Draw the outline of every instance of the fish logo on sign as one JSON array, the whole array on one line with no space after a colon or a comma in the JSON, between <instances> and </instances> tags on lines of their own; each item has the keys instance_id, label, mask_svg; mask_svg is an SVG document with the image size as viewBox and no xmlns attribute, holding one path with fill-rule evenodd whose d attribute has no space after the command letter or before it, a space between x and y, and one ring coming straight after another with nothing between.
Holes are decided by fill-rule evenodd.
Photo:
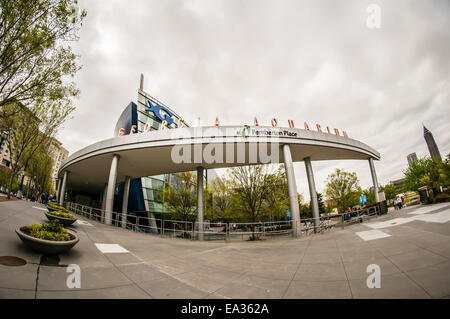
<instances>
[{"instance_id":1,"label":"fish logo on sign","mask_svg":"<svg viewBox=\"0 0 450 319\"><path fill-rule=\"evenodd\" d=\"M148 100L149 107L145 111L149 112L153 112L153 113L161 122L166 121L167 121L167 126L172 124L174 121L172 117L174 115L168 109L161 105L156 104L152 104L150 100ZM161 110L162 111L167 114L164 114L164 118L161 114Z\"/></svg>"}]
</instances>

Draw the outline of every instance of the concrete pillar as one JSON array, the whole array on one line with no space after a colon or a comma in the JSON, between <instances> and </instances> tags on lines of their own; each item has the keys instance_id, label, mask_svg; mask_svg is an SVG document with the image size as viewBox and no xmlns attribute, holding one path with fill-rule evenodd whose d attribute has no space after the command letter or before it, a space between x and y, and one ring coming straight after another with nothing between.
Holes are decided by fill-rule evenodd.
<instances>
[{"instance_id":1,"label":"concrete pillar","mask_svg":"<svg viewBox=\"0 0 450 319\"><path fill-rule=\"evenodd\" d=\"M288 144L284 144L283 147L283 152L288 188L290 207L293 231L293 236L296 237L300 234L300 216L298 198L297 189L292 159L290 148Z\"/></svg>"},{"instance_id":2,"label":"concrete pillar","mask_svg":"<svg viewBox=\"0 0 450 319\"><path fill-rule=\"evenodd\" d=\"M68 176L69 171L64 171L63 179L61 189L59 200L59 204L62 205L63 205L65 197L66 188Z\"/></svg>"},{"instance_id":3,"label":"concrete pillar","mask_svg":"<svg viewBox=\"0 0 450 319\"><path fill-rule=\"evenodd\" d=\"M119 155L114 155L112 161L110 171L107 188L107 192L105 206L105 224L111 225L110 224L112 223L111 218L112 218L112 214L114 198L114 194L117 176L117 171L119 159Z\"/></svg>"},{"instance_id":4,"label":"concrete pillar","mask_svg":"<svg viewBox=\"0 0 450 319\"><path fill-rule=\"evenodd\" d=\"M316 189L315 184L312 167L310 157L304 158L308 182L311 201L311 208L313 217L314 227L314 232L317 233L319 229L318 228L320 224L320 218L318 202Z\"/></svg>"},{"instance_id":5,"label":"concrete pillar","mask_svg":"<svg viewBox=\"0 0 450 319\"><path fill-rule=\"evenodd\" d=\"M129 196L130 180L131 182L130 176L126 176L124 187L123 199L122 210L122 217L121 215L122 227L125 228L126 228L127 219L127 215L128 201Z\"/></svg>"},{"instance_id":6,"label":"concrete pillar","mask_svg":"<svg viewBox=\"0 0 450 319\"><path fill-rule=\"evenodd\" d=\"M372 158L369 158L369 164L372 178L374 189L375 195L375 199L377 203L380 202L378 191L379 192L378 180L377 179L374 163Z\"/></svg>"},{"instance_id":7,"label":"concrete pillar","mask_svg":"<svg viewBox=\"0 0 450 319\"><path fill-rule=\"evenodd\" d=\"M106 202L107 194L108 185L109 184L105 183L104 189L102 193L101 194L101 219L101 223L104 223L105 215Z\"/></svg>"},{"instance_id":8,"label":"concrete pillar","mask_svg":"<svg viewBox=\"0 0 450 319\"><path fill-rule=\"evenodd\" d=\"M204 177L203 173L204 171L202 167L198 167L197 170L197 211L198 233L198 237L199 241L204 239L203 233L204 227L203 221L204 223L204 211L203 190L203 177Z\"/></svg>"},{"instance_id":9,"label":"concrete pillar","mask_svg":"<svg viewBox=\"0 0 450 319\"><path fill-rule=\"evenodd\" d=\"M107 194L107 188L108 184L106 183L105 182L103 192L100 194L101 198L101 209L104 210L105 210L105 206Z\"/></svg>"},{"instance_id":10,"label":"concrete pillar","mask_svg":"<svg viewBox=\"0 0 450 319\"><path fill-rule=\"evenodd\" d=\"M56 202L59 202L61 188L62 186L62 179L60 178L58 178L57 183L56 198Z\"/></svg>"}]
</instances>

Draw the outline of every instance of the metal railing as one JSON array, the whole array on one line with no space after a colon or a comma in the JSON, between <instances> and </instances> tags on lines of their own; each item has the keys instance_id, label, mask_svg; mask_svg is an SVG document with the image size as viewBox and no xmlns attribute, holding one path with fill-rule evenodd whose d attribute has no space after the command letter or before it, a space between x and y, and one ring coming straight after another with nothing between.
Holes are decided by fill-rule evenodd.
<instances>
[{"instance_id":1,"label":"metal railing","mask_svg":"<svg viewBox=\"0 0 450 319\"><path fill-rule=\"evenodd\" d=\"M251 240L268 239L284 237L293 237L293 229L298 228L297 237L310 235L314 233L322 234L334 228L344 228L349 225L362 223L371 219L381 214L381 210L379 205L335 215L323 216L317 219L311 218L302 219L296 222L291 220L287 221L255 222L240 223L204 222L203 223L195 222L161 219L149 217L137 216L135 212L127 214L125 223L123 225L122 215L116 212L112 212L111 221L111 226L122 227L135 232L139 232L163 237L196 240L203 237L203 240L224 240L228 241L239 240ZM100 223L105 223L105 210L70 202L66 202L66 208L71 212Z\"/></svg>"}]
</instances>

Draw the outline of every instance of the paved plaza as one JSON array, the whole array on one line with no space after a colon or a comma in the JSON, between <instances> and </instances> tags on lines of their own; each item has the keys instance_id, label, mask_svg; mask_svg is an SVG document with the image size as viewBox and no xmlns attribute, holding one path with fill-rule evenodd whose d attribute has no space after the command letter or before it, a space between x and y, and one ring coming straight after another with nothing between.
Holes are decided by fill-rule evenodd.
<instances>
[{"instance_id":1,"label":"paved plaza","mask_svg":"<svg viewBox=\"0 0 450 319\"><path fill-rule=\"evenodd\" d=\"M450 203L407 208L358 224L296 239L288 238L246 242L203 242L178 239L162 238L105 225L81 218L71 227L79 234L80 242L69 252L56 258L47 258L28 249L17 236L13 229L22 226L46 221L43 205L22 200L0 202L0 256L15 256L25 260L27 264L19 266L0 265L0 298L290 298L449 298L450 291ZM70 263L79 265L81 272L81 288L68 288L66 282L69 275L67 267ZM381 288L368 288L367 283L368 276L367 267L372 264L379 265L381 273Z\"/></svg>"}]
</instances>

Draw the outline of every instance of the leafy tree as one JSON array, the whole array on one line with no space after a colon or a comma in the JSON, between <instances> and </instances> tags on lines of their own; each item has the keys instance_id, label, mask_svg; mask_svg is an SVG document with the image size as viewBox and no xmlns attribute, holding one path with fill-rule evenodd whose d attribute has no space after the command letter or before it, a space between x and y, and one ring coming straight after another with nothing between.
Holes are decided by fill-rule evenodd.
<instances>
[{"instance_id":1,"label":"leafy tree","mask_svg":"<svg viewBox=\"0 0 450 319\"><path fill-rule=\"evenodd\" d=\"M395 185L391 184L387 184L389 185L383 186L385 187L381 189L384 190L385 194L386 200L391 200L395 198L396 198L397 193L397 189L396 189Z\"/></svg>"},{"instance_id":2,"label":"leafy tree","mask_svg":"<svg viewBox=\"0 0 450 319\"><path fill-rule=\"evenodd\" d=\"M0 186L7 188L9 184L11 171L10 169L4 166L0 166Z\"/></svg>"},{"instance_id":3,"label":"leafy tree","mask_svg":"<svg viewBox=\"0 0 450 319\"><path fill-rule=\"evenodd\" d=\"M47 145L43 145L37 149L37 150L30 159L27 172L29 175L35 177L34 181L34 185L36 189L38 198L42 194L48 192L52 192L51 172L53 165L53 161L52 156Z\"/></svg>"},{"instance_id":4,"label":"leafy tree","mask_svg":"<svg viewBox=\"0 0 450 319\"><path fill-rule=\"evenodd\" d=\"M270 191L266 195L263 202L262 213L262 220L266 221L267 220L273 221L275 220L279 221L285 219L286 213L290 207L287 182L285 172L284 165L280 165L277 170L273 173L266 175L266 181L271 187Z\"/></svg>"},{"instance_id":5,"label":"leafy tree","mask_svg":"<svg viewBox=\"0 0 450 319\"><path fill-rule=\"evenodd\" d=\"M326 189L325 194L326 192L327 199L331 200L336 201L338 210L342 214L347 208L358 204L358 195L361 191L356 173L352 172L348 172L338 169L336 169L334 173L328 175Z\"/></svg>"},{"instance_id":6,"label":"leafy tree","mask_svg":"<svg viewBox=\"0 0 450 319\"><path fill-rule=\"evenodd\" d=\"M366 195L367 200L367 204L375 203L376 202L375 195L374 191L369 189L366 189L362 191L360 195L359 193L358 195L358 199L361 194L362 194Z\"/></svg>"},{"instance_id":7,"label":"leafy tree","mask_svg":"<svg viewBox=\"0 0 450 319\"><path fill-rule=\"evenodd\" d=\"M6 139L6 144L10 153L11 163L11 168L10 189L15 177L27 167L30 160L38 149L43 146L48 144L59 128L65 121L74 109L66 99L62 99L49 104L44 105L36 103L27 107L20 106L17 112L12 116L0 119L1 123L8 128L8 133ZM9 104L3 108L8 109L14 106ZM10 192L7 196L10 197Z\"/></svg>"},{"instance_id":8,"label":"leafy tree","mask_svg":"<svg viewBox=\"0 0 450 319\"><path fill-rule=\"evenodd\" d=\"M305 204L300 205L300 215L301 219L310 219L313 217L312 212L311 206L310 202Z\"/></svg>"},{"instance_id":9,"label":"leafy tree","mask_svg":"<svg viewBox=\"0 0 450 319\"><path fill-rule=\"evenodd\" d=\"M427 186L436 192L437 188L440 186L445 186L450 184L450 164L448 160L443 162L438 158L425 157L413 162L404 173L405 175L405 179L402 185L402 189L405 191L417 191L419 187Z\"/></svg>"},{"instance_id":10,"label":"leafy tree","mask_svg":"<svg viewBox=\"0 0 450 319\"><path fill-rule=\"evenodd\" d=\"M211 201L211 220L218 219L222 219L227 220L231 219L232 207L232 200L229 191L229 182L225 179L216 178L213 182L209 185L212 198Z\"/></svg>"},{"instance_id":11,"label":"leafy tree","mask_svg":"<svg viewBox=\"0 0 450 319\"><path fill-rule=\"evenodd\" d=\"M78 92L73 82L67 82L80 68L77 62L77 58L68 43L78 40L77 33L87 12L79 9L76 0L0 0L0 114L4 118L14 115L24 106L35 103L43 105L63 98L76 96ZM4 108L10 104L14 104L14 108Z\"/></svg>"},{"instance_id":12,"label":"leafy tree","mask_svg":"<svg viewBox=\"0 0 450 319\"><path fill-rule=\"evenodd\" d=\"M317 197L319 209L319 213L320 215L325 214L327 214L331 212L332 210L332 208L324 205L323 195L321 193L317 193Z\"/></svg>"},{"instance_id":13,"label":"leafy tree","mask_svg":"<svg viewBox=\"0 0 450 319\"><path fill-rule=\"evenodd\" d=\"M269 183L273 180L268 177L269 167L268 165L254 165L248 166L235 167L228 170L228 174L230 182L230 190L235 206L237 206L249 222L256 222L260 220L264 202L268 197L270 192L273 191L273 185Z\"/></svg>"},{"instance_id":14,"label":"leafy tree","mask_svg":"<svg viewBox=\"0 0 450 319\"><path fill-rule=\"evenodd\" d=\"M11 154L12 172L9 185L10 191L16 176L27 167L29 161L39 147L47 142L52 137L74 109L72 99L80 93L73 83L68 81L80 68L77 61L77 56L73 53L69 44L79 39L77 35L87 11L79 11L76 0L20 0L14 1L0 0L0 130L7 133L7 144Z\"/></svg>"},{"instance_id":15,"label":"leafy tree","mask_svg":"<svg viewBox=\"0 0 450 319\"><path fill-rule=\"evenodd\" d=\"M167 207L170 215L170 219L188 221L195 221L197 216L196 213L197 201L196 190L196 177L191 171L177 174L175 183L166 183L161 190L164 199L164 203Z\"/></svg>"},{"instance_id":16,"label":"leafy tree","mask_svg":"<svg viewBox=\"0 0 450 319\"><path fill-rule=\"evenodd\" d=\"M0 186L2 186L9 190L10 187L12 193L15 193L18 189L18 182L17 178L14 178L13 181L12 185L10 185L11 173L11 169L8 168L4 166L0 166Z\"/></svg>"},{"instance_id":17,"label":"leafy tree","mask_svg":"<svg viewBox=\"0 0 450 319\"><path fill-rule=\"evenodd\" d=\"M300 215L301 219L309 219L313 218L313 215L311 206L311 201L308 202L308 203L300 205ZM332 211L332 207L326 207L323 200L323 196L321 193L317 193L317 197L319 210L319 215L330 213Z\"/></svg>"},{"instance_id":18,"label":"leafy tree","mask_svg":"<svg viewBox=\"0 0 450 319\"><path fill-rule=\"evenodd\" d=\"M213 200L214 217L228 221L241 222L274 221L284 221L287 215L287 211L290 207L284 164L277 167L267 166L236 168L228 170L228 174L219 179L216 179L211 185ZM250 212L251 206L256 208L254 212ZM299 204L303 201L299 193Z\"/></svg>"}]
</instances>

